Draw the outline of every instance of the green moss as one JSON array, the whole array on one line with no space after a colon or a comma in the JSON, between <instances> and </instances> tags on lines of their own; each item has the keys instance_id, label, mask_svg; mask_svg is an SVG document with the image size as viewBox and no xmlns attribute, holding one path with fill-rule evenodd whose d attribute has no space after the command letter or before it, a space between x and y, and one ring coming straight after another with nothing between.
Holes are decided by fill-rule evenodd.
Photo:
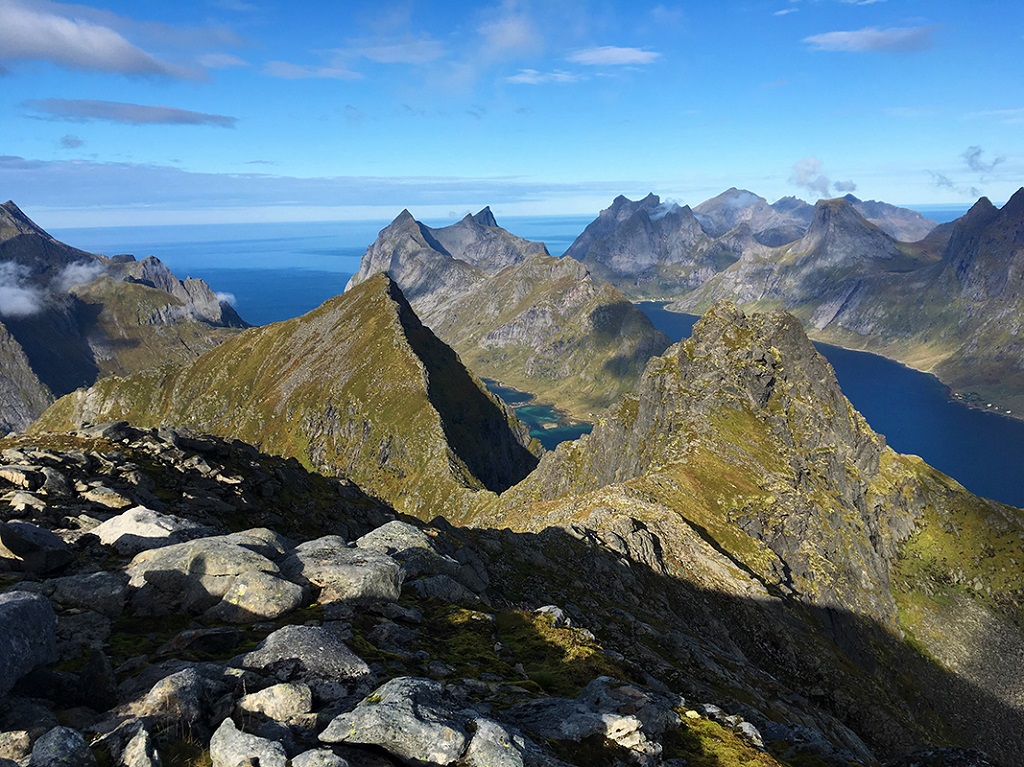
<instances>
[{"instance_id":1,"label":"green moss","mask_svg":"<svg viewBox=\"0 0 1024 767\"><path fill-rule=\"evenodd\" d=\"M548 745L559 758L575 765L585 765L589 767L619 767L633 762L632 753L629 749L623 747L599 734L595 734L587 737L577 742L549 740Z\"/></svg>"},{"instance_id":2,"label":"green moss","mask_svg":"<svg viewBox=\"0 0 1024 767\"><path fill-rule=\"evenodd\" d=\"M679 727L668 730L663 736L664 758L684 758L688 767L781 767L781 763L769 754L759 751L735 733L715 722L705 719L685 719Z\"/></svg>"}]
</instances>

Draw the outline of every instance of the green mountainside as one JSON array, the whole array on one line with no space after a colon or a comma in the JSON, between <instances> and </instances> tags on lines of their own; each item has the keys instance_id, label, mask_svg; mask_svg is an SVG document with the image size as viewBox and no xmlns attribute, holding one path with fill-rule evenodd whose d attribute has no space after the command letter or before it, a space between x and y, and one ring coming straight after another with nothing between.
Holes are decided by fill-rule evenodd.
<instances>
[{"instance_id":1,"label":"green mountainside","mask_svg":"<svg viewBox=\"0 0 1024 767\"><path fill-rule=\"evenodd\" d=\"M817 204L814 223L800 241L766 253L745 257L669 307L677 310L702 312L717 299L729 298L753 309L785 308L800 317L814 338L891 357L922 370L933 372L943 381L981 403L996 402L1001 409L1024 410L1024 350L1019 319L1024 308L1021 274L1024 269L1024 188L999 210L983 197L963 218L936 228L919 243L899 243L859 216L847 199L822 201Z\"/></svg>"},{"instance_id":2,"label":"green mountainside","mask_svg":"<svg viewBox=\"0 0 1024 767\"><path fill-rule=\"evenodd\" d=\"M56 397L110 374L125 374L169 363L190 361L246 326L230 306L220 301L203 280L180 280L153 256L137 262L132 256L103 257L78 250L56 240L31 221L13 202L0 204L0 281L5 288L0 310L8 337L4 348L17 349L10 358L13 371L23 355L37 383L26 383L25 374L17 374L22 383L7 389L0 407L0 426L14 430L25 427Z\"/></svg>"},{"instance_id":3,"label":"green mountainside","mask_svg":"<svg viewBox=\"0 0 1024 767\"><path fill-rule=\"evenodd\" d=\"M365 254L359 271L349 283L349 288L384 270L395 280L425 324L454 349L475 373L534 394L582 419L611 404L634 385L648 358L666 349L670 341L616 290L593 279L575 259L550 257L543 245L518 238L497 226L488 208L449 227L434 230L416 221L406 210L387 227Z\"/></svg>"},{"instance_id":4,"label":"green mountainside","mask_svg":"<svg viewBox=\"0 0 1024 767\"><path fill-rule=\"evenodd\" d=\"M123 378L110 377L58 401L33 426L33 431L58 430L82 423L124 419L140 426L185 426L253 444L265 452L297 458L305 466L332 475L345 476L402 511L428 518L442 513L457 518L470 490L502 491L525 476L535 465L526 430L463 366L454 353L422 325L392 280L379 274L302 317L247 331L189 363Z\"/></svg>"}]
</instances>

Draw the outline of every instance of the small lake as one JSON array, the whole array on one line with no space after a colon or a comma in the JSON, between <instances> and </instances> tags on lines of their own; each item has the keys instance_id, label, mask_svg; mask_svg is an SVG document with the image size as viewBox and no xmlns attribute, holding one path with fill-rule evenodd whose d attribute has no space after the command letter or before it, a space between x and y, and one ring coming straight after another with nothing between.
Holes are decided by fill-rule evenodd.
<instances>
[{"instance_id":1,"label":"small lake","mask_svg":"<svg viewBox=\"0 0 1024 767\"><path fill-rule=\"evenodd\" d=\"M530 428L530 435L539 440L546 449L552 450L562 442L576 439L592 430L592 423L572 423L551 406L535 402L534 395L501 385L495 380L483 379L489 391L495 394L514 410L519 419Z\"/></svg>"},{"instance_id":2,"label":"small lake","mask_svg":"<svg viewBox=\"0 0 1024 767\"><path fill-rule=\"evenodd\" d=\"M931 465L954 478L974 493L1024 508L1024 421L968 407L949 398L947 388L932 375L916 371L878 355L817 343L816 347L833 367L843 392L875 431L885 435L889 445L899 452L918 455ZM661 302L644 302L637 305L654 323L674 341L689 337L697 316L666 311Z\"/></svg>"}]
</instances>

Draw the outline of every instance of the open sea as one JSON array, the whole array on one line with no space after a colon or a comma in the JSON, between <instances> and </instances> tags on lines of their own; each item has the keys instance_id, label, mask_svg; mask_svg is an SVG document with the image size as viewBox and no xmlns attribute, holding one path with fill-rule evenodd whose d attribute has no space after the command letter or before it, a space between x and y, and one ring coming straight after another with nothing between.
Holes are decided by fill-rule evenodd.
<instances>
[{"instance_id":1,"label":"open sea","mask_svg":"<svg viewBox=\"0 0 1024 767\"><path fill-rule=\"evenodd\" d=\"M348 279L358 268L360 258L388 221L283 223L71 229L51 230L51 234L76 248L107 255L128 253L140 258L154 254L182 278L190 276L205 279L215 291L229 294L239 314L251 324L265 324L298 316L343 291ZM896 451L917 454L976 493L1018 506L1024 506L1024 422L971 409L946 397L946 388L931 375L919 373L879 356L818 345L834 367L844 392ZM518 236L545 242L550 253L560 256L591 220L592 216L554 216L550 217L503 217L498 223ZM564 423L553 409L490 381L490 386L508 401L547 447L589 431L588 425ZM688 336L694 317L671 314L647 304L645 310L674 340ZM925 215L941 223L963 215L968 206L916 206ZM426 220L429 226L444 226L454 221Z\"/></svg>"}]
</instances>

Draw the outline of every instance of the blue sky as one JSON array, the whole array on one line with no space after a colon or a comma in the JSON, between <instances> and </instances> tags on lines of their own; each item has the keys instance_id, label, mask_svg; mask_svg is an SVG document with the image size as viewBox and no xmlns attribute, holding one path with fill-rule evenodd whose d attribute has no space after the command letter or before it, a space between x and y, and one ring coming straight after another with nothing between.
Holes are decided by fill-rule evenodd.
<instances>
[{"instance_id":1,"label":"blue sky","mask_svg":"<svg viewBox=\"0 0 1024 767\"><path fill-rule=\"evenodd\" d=\"M0 0L0 199L12 199L45 227L391 218L405 206L422 218L439 218L491 205L497 215L594 214L620 193L635 198L650 191L691 206L735 185L774 200L787 194L814 199L846 193L903 204L964 204L983 194L1000 204L1024 183L1024 3L982 0L733 0L646 3L508 0L492 3L228 0L62 3L45 0Z\"/></svg>"}]
</instances>

